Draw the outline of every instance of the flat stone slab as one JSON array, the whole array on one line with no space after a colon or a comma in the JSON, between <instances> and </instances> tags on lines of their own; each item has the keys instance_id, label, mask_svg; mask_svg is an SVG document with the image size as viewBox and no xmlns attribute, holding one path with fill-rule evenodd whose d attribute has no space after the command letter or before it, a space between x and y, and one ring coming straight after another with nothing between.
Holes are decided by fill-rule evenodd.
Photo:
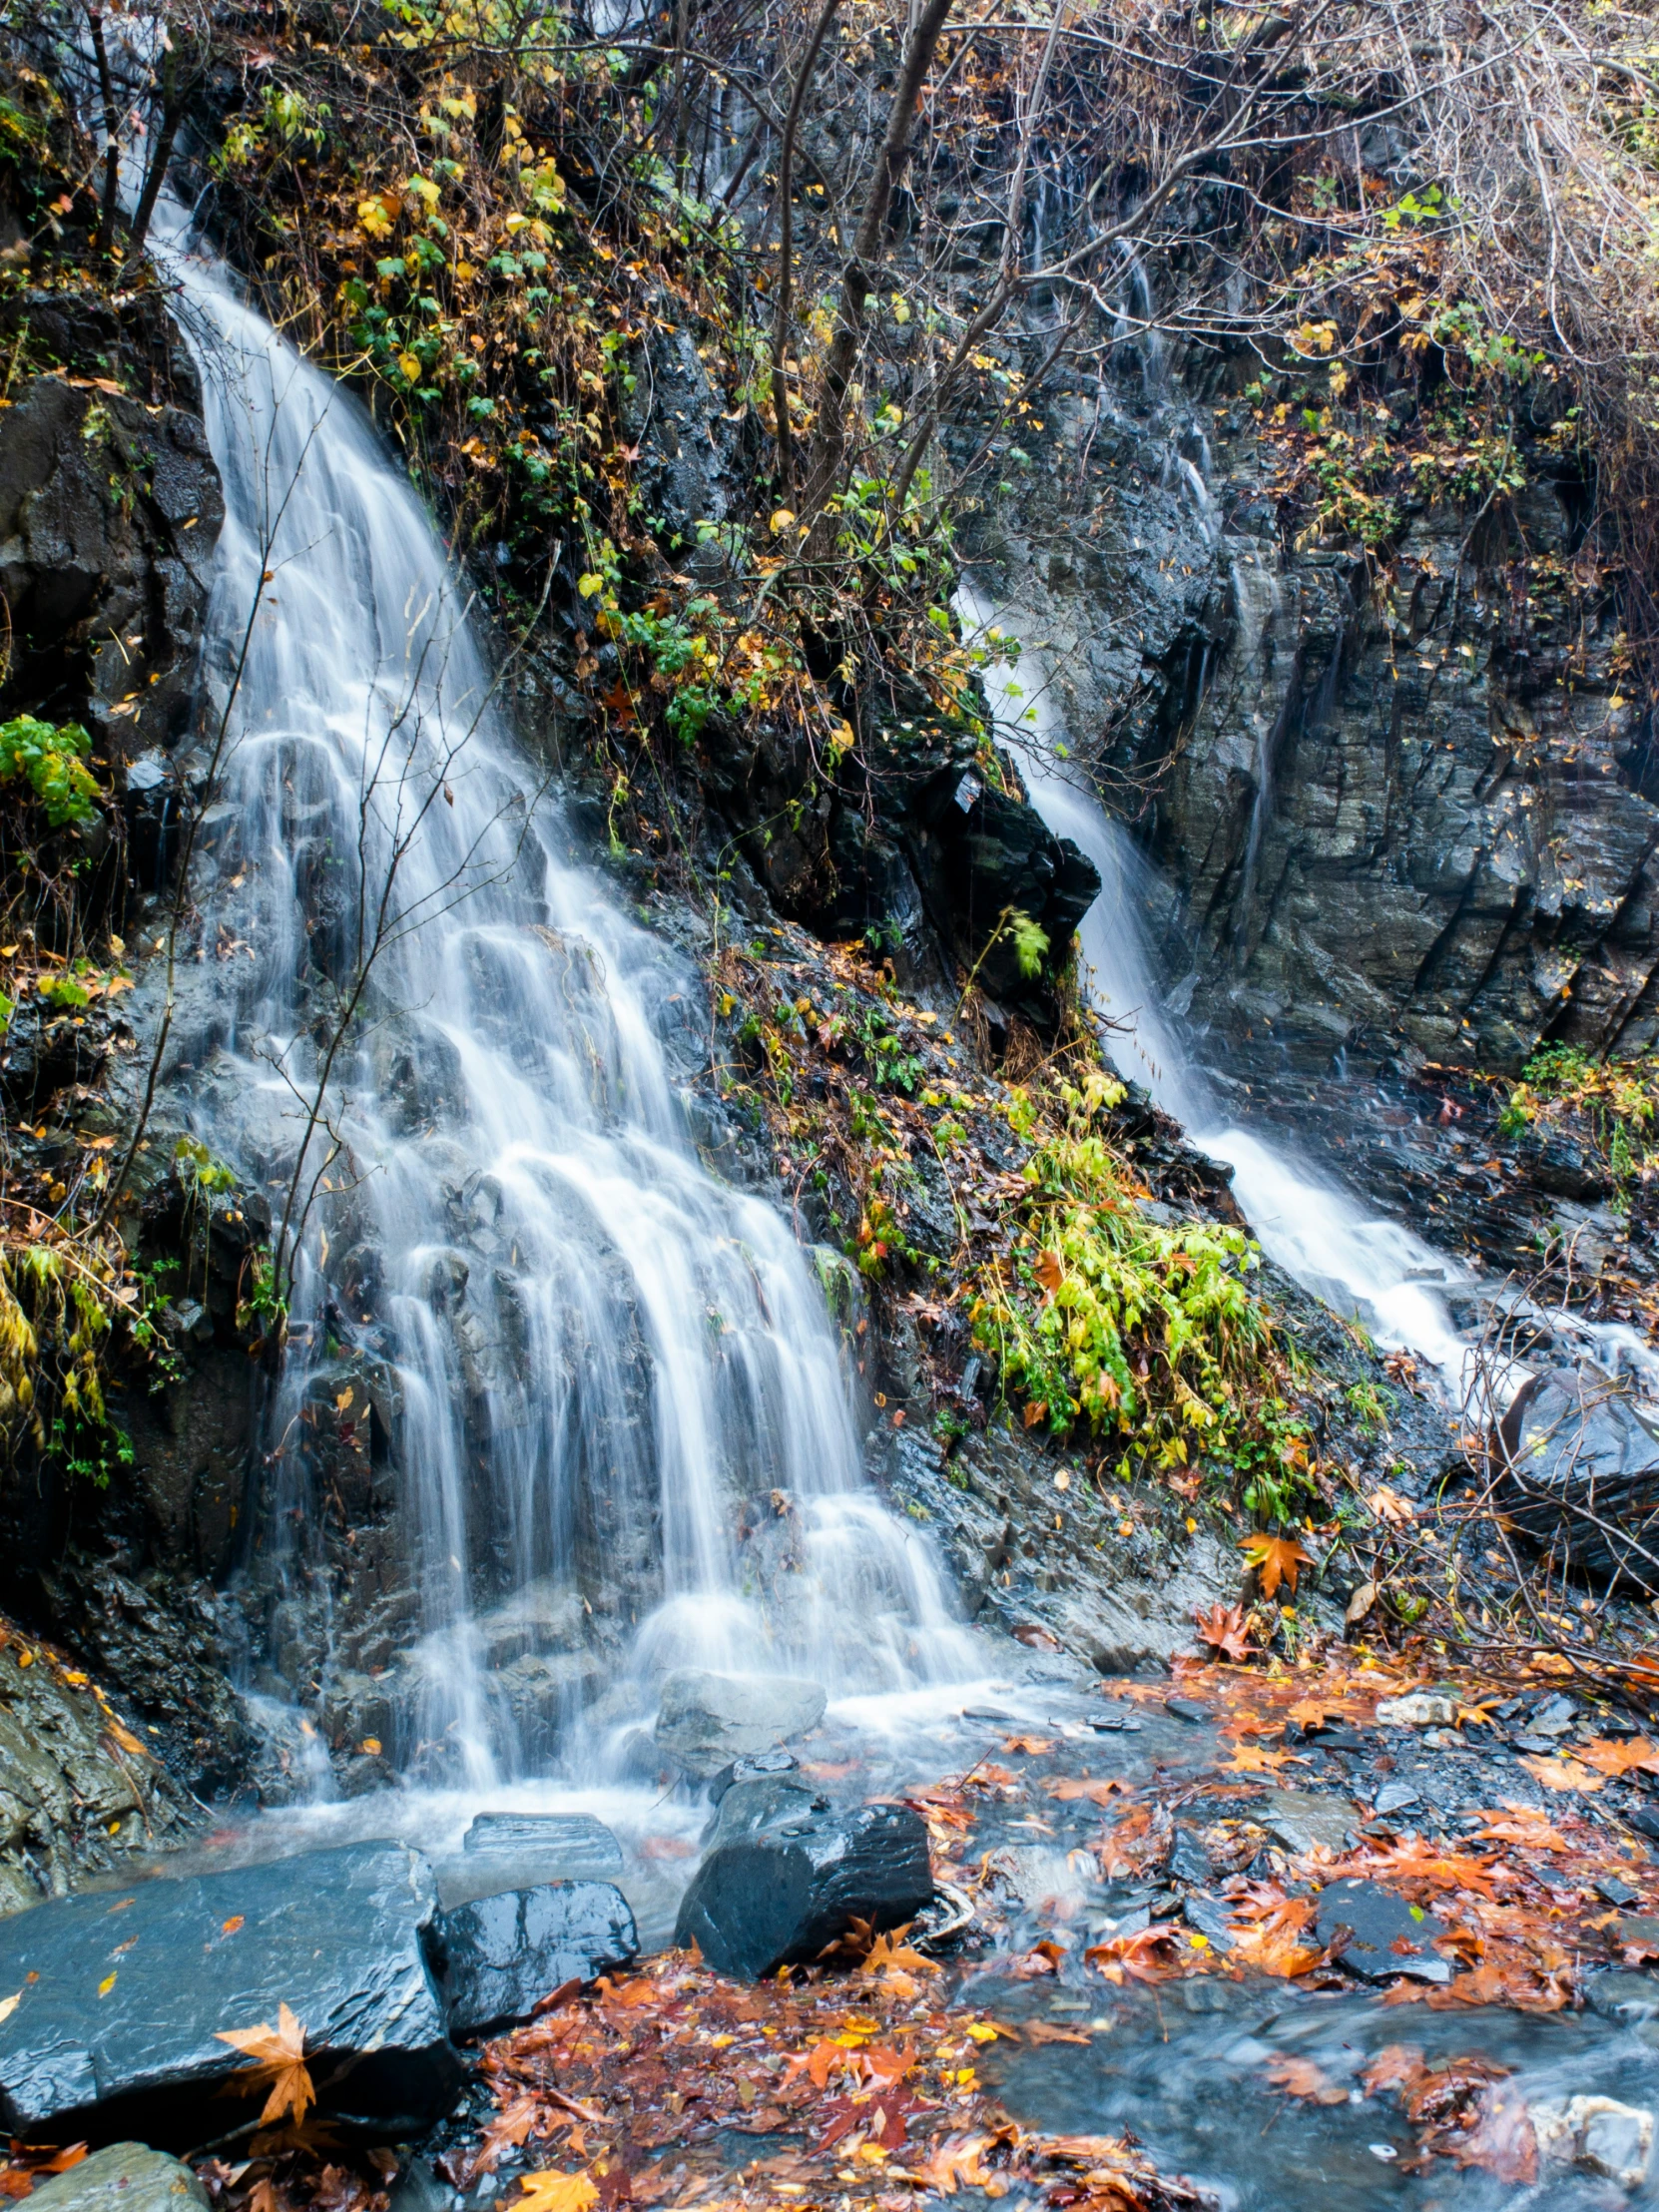
<instances>
[{"instance_id":1,"label":"flat stone slab","mask_svg":"<svg viewBox=\"0 0 1659 2212\"><path fill-rule=\"evenodd\" d=\"M217 2034L275 2021L284 2001L302 2026L320 2109L395 2128L428 2123L450 2104L461 2073L422 1941L436 1911L431 1873L419 1855L397 1844L354 1846L189 1880L153 1879L126 1892L73 1896L0 1921L0 1997L18 2000L0 2026L0 2123L28 2140L108 2137L140 2127L153 2140L191 2144L232 2130L248 2110L234 2095L210 2105L208 2098L250 2062Z\"/></svg>"},{"instance_id":2,"label":"flat stone slab","mask_svg":"<svg viewBox=\"0 0 1659 2212\"><path fill-rule=\"evenodd\" d=\"M470 2035L529 2018L540 2000L571 1980L587 1981L636 1957L640 1945L632 1913L622 1893L612 1884L596 1881L560 1881L488 1896L441 1915L435 1936L453 2035Z\"/></svg>"},{"instance_id":3,"label":"flat stone slab","mask_svg":"<svg viewBox=\"0 0 1659 2212\"><path fill-rule=\"evenodd\" d=\"M1284 1849L1301 1854L1320 1844L1339 1854L1346 1849L1346 1837L1359 1826L1361 1817L1345 1798L1295 1790L1281 1790L1268 1793L1254 1816Z\"/></svg>"},{"instance_id":4,"label":"flat stone slab","mask_svg":"<svg viewBox=\"0 0 1659 2212\"><path fill-rule=\"evenodd\" d=\"M119 2142L93 2153L62 2173L36 2185L28 2201L42 2212L208 2212L210 2198L192 2170L175 2158L137 2142Z\"/></svg>"},{"instance_id":5,"label":"flat stone slab","mask_svg":"<svg viewBox=\"0 0 1659 2212\"><path fill-rule=\"evenodd\" d=\"M1317 1931L1322 1944L1331 1945L1344 1928L1352 1932L1336 1959L1346 1970L1377 1981L1398 1975L1436 1983L1450 1980L1451 1966L1430 1949L1431 1941L1444 1931L1441 1922L1379 1884L1345 1879L1328 1885L1319 1896Z\"/></svg>"}]
</instances>

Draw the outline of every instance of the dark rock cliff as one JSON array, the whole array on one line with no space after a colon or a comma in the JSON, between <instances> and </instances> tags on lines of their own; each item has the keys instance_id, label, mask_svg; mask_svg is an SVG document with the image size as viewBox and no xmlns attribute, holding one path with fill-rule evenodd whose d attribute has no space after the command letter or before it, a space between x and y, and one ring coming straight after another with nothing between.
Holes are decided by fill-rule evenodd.
<instances>
[{"instance_id":1,"label":"dark rock cliff","mask_svg":"<svg viewBox=\"0 0 1659 2212\"><path fill-rule=\"evenodd\" d=\"M1621 692L1617 609L1583 561L1583 488L1545 439L1524 452L1527 489L1488 510L1410 501L1387 567L1281 526L1270 455L1245 403L1196 404L1176 384L1107 379L1099 391L1050 402L1040 464L975 524L970 550L989 591L1029 640L1049 643L1056 709L1073 747L1164 873L1174 897L1147 919L1172 1009L1211 1033L1210 1062L1323 1072L1341 1049L1374 1065L1443 1059L1512 1068L1543 1037L1630 1050L1659 1029L1654 891L1659 813L1648 791L1638 715Z\"/></svg>"}]
</instances>

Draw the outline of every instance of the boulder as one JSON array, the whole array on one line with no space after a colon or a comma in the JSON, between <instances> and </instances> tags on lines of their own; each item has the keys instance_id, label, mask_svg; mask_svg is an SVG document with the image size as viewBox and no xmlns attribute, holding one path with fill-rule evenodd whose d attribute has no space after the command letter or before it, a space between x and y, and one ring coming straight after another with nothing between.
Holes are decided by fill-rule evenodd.
<instances>
[{"instance_id":1,"label":"boulder","mask_svg":"<svg viewBox=\"0 0 1659 2212\"><path fill-rule=\"evenodd\" d=\"M1598 1584L1624 1580L1650 1595L1659 1594L1659 1529L1648 1525L1659 1503L1659 1433L1625 1386L1593 1365L1535 1375L1523 1384L1498 1425L1495 1442L1502 1472L1496 1498L1515 1525L1553 1552L1560 1565Z\"/></svg>"},{"instance_id":2,"label":"boulder","mask_svg":"<svg viewBox=\"0 0 1659 2212\"><path fill-rule=\"evenodd\" d=\"M462 1851L469 1855L516 1858L528 1854L559 1860L564 1876L607 1876L622 1872L624 1862L621 1847L613 1832L591 1816L583 1814L522 1815L518 1814L481 1814L475 1817L462 1839Z\"/></svg>"},{"instance_id":3,"label":"boulder","mask_svg":"<svg viewBox=\"0 0 1659 2212\"><path fill-rule=\"evenodd\" d=\"M1433 1938L1442 1933L1442 1923L1382 1886L1367 1881L1343 1880L1327 1885L1319 1897L1317 1931L1322 1945L1341 1944L1335 1955L1341 1967L1364 1978L1378 1980L1398 1975L1438 1983L1450 1980L1450 1966L1428 1948Z\"/></svg>"},{"instance_id":4,"label":"boulder","mask_svg":"<svg viewBox=\"0 0 1659 2212\"><path fill-rule=\"evenodd\" d=\"M907 1807L877 1804L837 1811L787 1776L734 1784L723 1797L710 1845L683 1900L674 1938L683 1946L695 1941L716 1971L758 1979L786 1964L812 1962L848 1931L854 1919L883 1931L912 1921L934 1891L926 1831L920 1817Z\"/></svg>"},{"instance_id":5,"label":"boulder","mask_svg":"<svg viewBox=\"0 0 1659 2212\"><path fill-rule=\"evenodd\" d=\"M437 1907L426 1862L401 1845L376 1844L305 1854L281 1862L182 1880L154 1879L124 1891L60 1899L0 1923L0 1989L18 2000L0 2026L0 2122L25 2138L110 2140L137 2127L162 2142L197 2143L259 2113L252 2076L247 2098L206 2106L250 2062L218 2033L275 2021L285 2002L301 2024L320 2109L389 2133L410 2132L448 2109L461 2075L423 1943Z\"/></svg>"},{"instance_id":6,"label":"boulder","mask_svg":"<svg viewBox=\"0 0 1659 2212\"><path fill-rule=\"evenodd\" d=\"M654 1738L659 1751L694 1780L709 1780L739 1758L770 1750L817 1727L827 1707L827 1694L820 1684L799 1678L680 1670L668 1676L663 1683Z\"/></svg>"},{"instance_id":7,"label":"boulder","mask_svg":"<svg viewBox=\"0 0 1659 2212\"><path fill-rule=\"evenodd\" d=\"M29 2201L44 2212L207 2212L210 2199L192 2170L175 2158L138 2142L122 2141L110 2145L36 2186Z\"/></svg>"},{"instance_id":8,"label":"boulder","mask_svg":"<svg viewBox=\"0 0 1659 2212\"><path fill-rule=\"evenodd\" d=\"M478 1899L443 1914L438 1920L434 1943L453 2035L472 2035L528 2018L540 2000L570 1980L591 1981L604 1971L632 1960L640 1949L633 1914L619 1889L603 1881L557 1881Z\"/></svg>"},{"instance_id":9,"label":"boulder","mask_svg":"<svg viewBox=\"0 0 1659 2212\"><path fill-rule=\"evenodd\" d=\"M1295 1853L1306 1853L1319 1844L1341 1854L1360 1819L1346 1799L1293 1788L1268 1792L1261 1808L1254 1816L1281 1847Z\"/></svg>"},{"instance_id":10,"label":"boulder","mask_svg":"<svg viewBox=\"0 0 1659 2212\"><path fill-rule=\"evenodd\" d=\"M1631 2191L1641 2188L1648 2176L1654 2136L1654 2116L1648 2108L1630 2106L1601 2095L1576 2095L1566 2100L1535 2100L1527 2108L1538 2147L1546 2161L1579 2164Z\"/></svg>"}]
</instances>

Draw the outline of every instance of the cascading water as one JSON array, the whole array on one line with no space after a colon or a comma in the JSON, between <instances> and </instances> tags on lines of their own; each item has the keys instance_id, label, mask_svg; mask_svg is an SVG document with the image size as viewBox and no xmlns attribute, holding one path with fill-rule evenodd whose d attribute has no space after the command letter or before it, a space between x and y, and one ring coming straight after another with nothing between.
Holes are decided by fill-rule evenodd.
<instances>
[{"instance_id":1,"label":"cascading water","mask_svg":"<svg viewBox=\"0 0 1659 2212\"><path fill-rule=\"evenodd\" d=\"M166 263L204 378L209 433L227 492L205 670L211 722L230 711L230 742L196 886L220 984L182 1006L169 1073L191 1126L282 1208L290 1185L316 1194L297 1244L289 1355L271 1422L266 1542L288 1544L290 1576L305 1579L306 1428L343 1381L379 1378L413 1556L396 1563L419 1602L393 1677L407 1690L404 1755L479 1787L526 1764L526 1731L489 1668L499 1642L566 1655L596 1614L612 1616L613 1714L648 1711L661 1670L681 1664L812 1673L834 1693L890 1691L985 1671L950 1615L927 1541L866 1492L840 1344L808 1261L773 1208L714 1180L694 1152L677 1083L708 1052L695 973L629 920L573 860L561 812L500 725L486 670L428 521L356 406L240 300L222 270L186 250L181 213ZM741 1503L759 1498L782 1530L768 1578L738 1524ZM358 1018L341 1018L373 954Z\"/></svg>"},{"instance_id":2,"label":"cascading water","mask_svg":"<svg viewBox=\"0 0 1659 2212\"><path fill-rule=\"evenodd\" d=\"M1126 831L1061 762L1047 672L1027 649L1015 665L996 659L985 670L985 686L1000 734L1019 758L1032 802L1053 830L1072 839L1096 865L1104 887L1078 931L1094 1003L1114 1028L1113 1050L1122 1072L1145 1084L1158 1104L1186 1127L1200 1148L1234 1167L1234 1193L1268 1256L1341 1312L1362 1314L1382 1344L1423 1354L1459 1389L1467 1349L1428 1283L1451 1284L1462 1272L1398 1224L1374 1216L1284 1152L1226 1118L1154 985L1145 945L1146 920L1157 904L1151 868ZM984 637L994 616L972 587L964 584L956 601L965 632Z\"/></svg>"}]
</instances>

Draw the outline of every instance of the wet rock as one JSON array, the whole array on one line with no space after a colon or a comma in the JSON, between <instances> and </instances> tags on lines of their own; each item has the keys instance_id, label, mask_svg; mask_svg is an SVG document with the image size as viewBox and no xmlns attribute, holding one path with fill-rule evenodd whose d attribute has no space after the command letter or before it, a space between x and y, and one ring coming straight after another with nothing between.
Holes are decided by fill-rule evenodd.
<instances>
[{"instance_id":1,"label":"wet rock","mask_svg":"<svg viewBox=\"0 0 1659 2212\"><path fill-rule=\"evenodd\" d=\"M798 1770L799 1763L794 1755L781 1748L738 1759L714 1777L710 1784L710 1799L717 1807L733 1784L786 1774Z\"/></svg>"},{"instance_id":2,"label":"wet rock","mask_svg":"<svg viewBox=\"0 0 1659 2212\"><path fill-rule=\"evenodd\" d=\"M432 1861L439 1899L443 1912L509 1891L527 1889L554 1882L606 1882L623 1872L624 1857L616 1837L598 1821L584 1814L535 1815L489 1814L477 1816L464 1836L460 1854Z\"/></svg>"},{"instance_id":3,"label":"wet rock","mask_svg":"<svg viewBox=\"0 0 1659 2212\"><path fill-rule=\"evenodd\" d=\"M1328 1946L1340 1940L1344 1929L1350 1933L1335 1956L1345 1969L1367 1979L1380 1980L1398 1975L1438 1983L1450 1980L1450 1966L1427 1949L1432 1939L1443 1932L1441 1922L1378 1884L1346 1879L1329 1885L1320 1893L1317 1926L1320 1941Z\"/></svg>"},{"instance_id":4,"label":"wet rock","mask_svg":"<svg viewBox=\"0 0 1659 2212\"><path fill-rule=\"evenodd\" d=\"M1165 1710L1178 1719L1195 1725L1207 1722L1213 1717L1211 1709L1197 1701L1181 1697L1173 1697L1164 1700Z\"/></svg>"},{"instance_id":5,"label":"wet rock","mask_svg":"<svg viewBox=\"0 0 1659 2212\"><path fill-rule=\"evenodd\" d=\"M683 1946L695 1939L716 1971L757 1979L786 1963L814 1961L857 1921L884 1930L909 1923L931 1898L933 1885L925 1825L909 1808L878 1804L837 1812L780 1778L729 1789L720 1809L718 1832L682 1902L674 1939Z\"/></svg>"},{"instance_id":6,"label":"wet rock","mask_svg":"<svg viewBox=\"0 0 1659 2212\"><path fill-rule=\"evenodd\" d=\"M657 1749L691 1778L707 1781L739 1757L769 1750L816 1727L826 1711L827 1694L819 1684L799 1678L724 1674L681 1669L663 1682L655 1734Z\"/></svg>"},{"instance_id":7,"label":"wet rock","mask_svg":"<svg viewBox=\"0 0 1659 2212\"><path fill-rule=\"evenodd\" d=\"M572 1979L587 1982L637 1956L639 1942L633 1915L619 1889L603 1881L558 1881L496 1894L460 1906L438 1917L434 1946L452 2034L464 2037L528 2018L539 2000Z\"/></svg>"},{"instance_id":8,"label":"wet rock","mask_svg":"<svg viewBox=\"0 0 1659 2212\"><path fill-rule=\"evenodd\" d=\"M1528 2112L1540 2152L1546 2160L1561 2163L1575 2162L1631 2191L1642 2186L1647 2177L1652 2155L1654 2120L1651 2111L1602 2096L1581 2095L1562 2101L1540 2100L1529 2105Z\"/></svg>"},{"instance_id":9,"label":"wet rock","mask_svg":"<svg viewBox=\"0 0 1659 2212\"><path fill-rule=\"evenodd\" d=\"M137 2142L118 2142L96 2151L68 2170L37 2185L29 2200L44 2212L206 2212L210 2199L192 2170L175 2158Z\"/></svg>"},{"instance_id":10,"label":"wet rock","mask_svg":"<svg viewBox=\"0 0 1659 2212\"><path fill-rule=\"evenodd\" d=\"M1213 1868L1209 1855L1198 1837L1189 1829L1176 1828L1167 1863L1167 1872L1172 1880L1203 1887L1213 1878Z\"/></svg>"},{"instance_id":11,"label":"wet rock","mask_svg":"<svg viewBox=\"0 0 1659 2212\"><path fill-rule=\"evenodd\" d=\"M1291 1852L1306 1852L1319 1843L1338 1853L1347 1848L1347 1837L1355 1829L1357 1816L1344 1799L1295 1790L1269 1792L1262 1810L1254 1816L1274 1839Z\"/></svg>"},{"instance_id":12,"label":"wet rock","mask_svg":"<svg viewBox=\"0 0 1659 2212\"><path fill-rule=\"evenodd\" d=\"M591 1816L583 1814L524 1815L516 1814L481 1814L475 1817L462 1839L462 1850L467 1854L516 1857L530 1852L558 1860L568 1875L608 1876L622 1871L622 1850L613 1832Z\"/></svg>"},{"instance_id":13,"label":"wet rock","mask_svg":"<svg viewBox=\"0 0 1659 2212\"><path fill-rule=\"evenodd\" d=\"M21 1999L0 2027L0 2118L16 2134L110 2138L139 2124L158 2142L199 2142L203 2133L203 2100L224 2088L247 2061L217 2033L273 2020L285 2001L303 2026L320 2108L393 2134L426 2124L447 2108L460 2077L441 1998L428 1967L422 1940L435 1915L435 1893L426 1863L400 1845L365 1845L181 1881L155 1880L122 1892L59 1900L0 1924L0 1985ZM224 2105L223 2133L248 2112L233 2098Z\"/></svg>"},{"instance_id":14,"label":"wet rock","mask_svg":"<svg viewBox=\"0 0 1659 2212\"><path fill-rule=\"evenodd\" d=\"M1205 1893L1194 1893L1186 1899L1182 1915L1187 1925L1205 1937L1216 1950L1224 1952L1233 1948L1236 1939L1229 1909L1224 1900Z\"/></svg>"},{"instance_id":15,"label":"wet rock","mask_svg":"<svg viewBox=\"0 0 1659 2212\"><path fill-rule=\"evenodd\" d=\"M1457 1702L1451 1697L1434 1693L1416 1692L1397 1699L1380 1701L1377 1710L1377 1720L1380 1726L1411 1727L1448 1727L1456 1725Z\"/></svg>"},{"instance_id":16,"label":"wet rock","mask_svg":"<svg viewBox=\"0 0 1659 2212\"><path fill-rule=\"evenodd\" d=\"M1608 1932L1609 1937L1615 1947L1634 1949L1646 1954L1659 1956L1659 1915L1624 1915L1615 1920Z\"/></svg>"},{"instance_id":17,"label":"wet rock","mask_svg":"<svg viewBox=\"0 0 1659 2212\"><path fill-rule=\"evenodd\" d=\"M1419 1791L1410 1783L1402 1781L1384 1783L1378 1791L1373 1804L1374 1815L1384 1817L1421 1803Z\"/></svg>"},{"instance_id":18,"label":"wet rock","mask_svg":"<svg viewBox=\"0 0 1659 2212\"><path fill-rule=\"evenodd\" d=\"M1635 2024L1659 2015L1659 1977L1636 1971L1612 1970L1589 1975L1584 1986L1584 1997L1588 2008L1602 2017L1627 2024Z\"/></svg>"},{"instance_id":19,"label":"wet rock","mask_svg":"<svg viewBox=\"0 0 1659 2212\"><path fill-rule=\"evenodd\" d=\"M1609 1876L1596 1881L1594 1887L1596 1894L1606 1903L1616 1908L1622 1908L1639 1902L1639 1891L1616 1877Z\"/></svg>"},{"instance_id":20,"label":"wet rock","mask_svg":"<svg viewBox=\"0 0 1659 2212\"><path fill-rule=\"evenodd\" d=\"M1521 1387L1498 1427L1497 1438L1503 1469L1498 1499L1517 1527L1552 1550L1557 1561L1597 1583L1620 1578L1651 1594L1659 1591L1659 1544L1644 1539L1647 1518L1659 1502L1659 1432L1614 1379L1589 1364L1533 1376Z\"/></svg>"}]
</instances>

